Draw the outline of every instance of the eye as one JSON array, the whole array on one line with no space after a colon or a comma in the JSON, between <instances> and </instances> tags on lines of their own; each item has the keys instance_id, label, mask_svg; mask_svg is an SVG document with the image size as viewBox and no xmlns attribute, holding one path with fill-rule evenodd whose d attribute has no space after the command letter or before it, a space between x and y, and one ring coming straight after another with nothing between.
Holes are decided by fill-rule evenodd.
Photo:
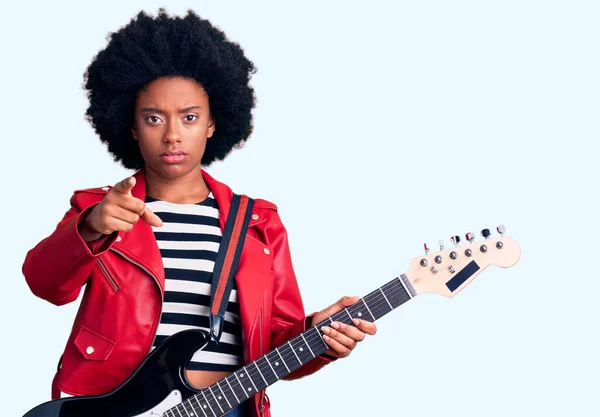
<instances>
[{"instance_id":1,"label":"eye","mask_svg":"<svg viewBox=\"0 0 600 417\"><path fill-rule=\"evenodd\" d=\"M185 121L190 122L192 122L198 118L196 115L189 114L191 115L187 115L184 117Z\"/></svg>"},{"instance_id":2,"label":"eye","mask_svg":"<svg viewBox=\"0 0 600 417\"><path fill-rule=\"evenodd\" d=\"M146 117L146 121L150 122L150 124L156 124L162 120L158 117L153 115Z\"/></svg>"}]
</instances>

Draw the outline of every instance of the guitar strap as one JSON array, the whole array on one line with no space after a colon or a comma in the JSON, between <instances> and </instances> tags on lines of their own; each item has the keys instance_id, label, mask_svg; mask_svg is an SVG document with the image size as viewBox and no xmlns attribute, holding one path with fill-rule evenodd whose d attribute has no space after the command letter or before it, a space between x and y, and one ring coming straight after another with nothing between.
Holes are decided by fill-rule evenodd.
<instances>
[{"instance_id":1,"label":"guitar strap","mask_svg":"<svg viewBox=\"0 0 600 417\"><path fill-rule=\"evenodd\" d=\"M254 203L254 200L244 195L234 194L221 241L212 276L211 300L209 318L210 331L211 339L218 343L220 339L223 329L225 311L233 284L244 242Z\"/></svg>"}]
</instances>

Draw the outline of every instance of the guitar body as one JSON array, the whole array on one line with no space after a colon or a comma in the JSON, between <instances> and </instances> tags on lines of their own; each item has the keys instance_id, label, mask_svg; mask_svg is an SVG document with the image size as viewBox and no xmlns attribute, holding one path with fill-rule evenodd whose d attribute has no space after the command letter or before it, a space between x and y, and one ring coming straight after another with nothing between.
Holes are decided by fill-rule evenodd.
<instances>
[{"instance_id":1,"label":"guitar body","mask_svg":"<svg viewBox=\"0 0 600 417\"><path fill-rule=\"evenodd\" d=\"M174 335L168 338L150 354L138 369L120 386L111 392L103 395L82 397L69 397L44 403L29 411L24 417L157 417L162 416L164 412L185 400L198 391L188 384L184 375L185 366L195 351L205 347L209 340L208 334L201 330L188 330Z\"/></svg>"}]
</instances>

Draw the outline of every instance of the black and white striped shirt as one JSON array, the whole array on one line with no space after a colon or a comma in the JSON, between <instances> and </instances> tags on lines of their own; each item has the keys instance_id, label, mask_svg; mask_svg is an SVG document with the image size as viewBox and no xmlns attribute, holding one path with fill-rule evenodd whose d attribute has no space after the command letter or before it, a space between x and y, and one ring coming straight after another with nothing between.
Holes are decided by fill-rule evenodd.
<instances>
[{"instance_id":1,"label":"black and white striped shirt","mask_svg":"<svg viewBox=\"0 0 600 417\"><path fill-rule=\"evenodd\" d=\"M169 336L183 330L191 328L209 329L209 311L212 274L221 239L218 206L211 192L205 201L195 204L175 204L146 197L146 206L163 220L163 226L153 228L163 262L165 273L165 296L162 313L152 350ZM211 341L203 350L195 352L188 366L190 370L234 371L243 365L243 353L241 343L241 326L235 281L226 310L223 332L219 345Z\"/></svg>"}]
</instances>

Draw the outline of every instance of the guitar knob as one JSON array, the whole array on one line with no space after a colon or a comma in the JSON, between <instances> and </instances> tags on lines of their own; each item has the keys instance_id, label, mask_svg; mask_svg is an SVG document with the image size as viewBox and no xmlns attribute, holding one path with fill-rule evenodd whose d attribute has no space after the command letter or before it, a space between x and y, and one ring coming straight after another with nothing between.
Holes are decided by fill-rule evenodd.
<instances>
[{"instance_id":1,"label":"guitar knob","mask_svg":"<svg viewBox=\"0 0 600 417\"><path fill-rule=\"evenodd\" d=\"M458 246L458 245L460 241L460 237L458 236L452 236L450 239L452 243L456 246Z\"/></svg>"},{"instance_id":2,"label":"guitar knob","mask_svg":"<svg viewBox=\"0 0 600 417\"><path fill-rule=\"evenodd\" d=\"M430 249L429 248L428 244L426 243L424 243L424 248L426 256L428 254L429 254Z\"/></svg>"},{"instance_id":3,"label":"guitar knob","mask_svg":"<svg viewBox=\"0 0 600 417\"><path fill-rule=\"evenodd\" d=\"M491 234L489 230L490 229L484 229L481 231L481 235L486 239L488 239Z\"/></svg>"},{"instance_id":4,"label":"guitar knob","mask_svg":"<svg viewBox=\"0 0 600 417\"><path fill-rule=\"evenodd\" d=\"M504 235L505 231L505 229L504 225L498 225L496 229L498 233L502 236Z\"/></svg>"},{"instance_id":5,"label":"guitar knob","mask_svg":"<svg viewBox=\"0 0 600 417\"><path fill-rule=\"evenodd\" d=\"M475 237L474 233L470 232L465 235L466 240L470 242L471 244L474 241Z\"/></svg>"}]
</instances>

